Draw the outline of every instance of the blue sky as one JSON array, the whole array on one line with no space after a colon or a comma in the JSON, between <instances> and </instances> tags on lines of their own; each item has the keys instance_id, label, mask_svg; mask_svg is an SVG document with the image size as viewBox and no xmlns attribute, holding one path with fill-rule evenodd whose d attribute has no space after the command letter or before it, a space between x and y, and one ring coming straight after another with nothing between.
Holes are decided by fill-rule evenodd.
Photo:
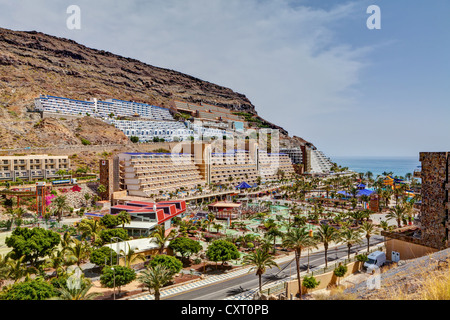
<instances>
[{"instance_id":1,"label":"blue sky","mask_svg":"<svg viewBox=\"0 0 450 320\"><path fill-rule=\"evenodd\" d=\"M35 30L53 35L72 39L87 46L138 59L149 64L176 70L228 87L247 96L256 107L261 116L287 129L290 134L302 137L312 142L329 156L417 156L420 151L450 151L450 78L450 0L419 1L393 0L332 1L310 0L297 1L279 0L156 0L149 1L85 0L30 0L12 1L0 0L0 26L16 30ZM66 8L73 3L81 8L81 30L69 30L66 26ZM369 5L378 5L381 10L381 30L369 30L366 26L367 15L366 10Z\"/></svg>"}]
</instances>

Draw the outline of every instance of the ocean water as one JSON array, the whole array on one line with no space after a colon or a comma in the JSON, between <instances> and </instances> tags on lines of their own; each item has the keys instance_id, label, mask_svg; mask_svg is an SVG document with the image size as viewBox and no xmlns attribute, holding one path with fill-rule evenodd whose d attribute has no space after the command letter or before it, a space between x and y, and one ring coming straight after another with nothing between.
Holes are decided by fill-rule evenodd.
<instances>
[{"instance_id":1,"label":"ocean water","mask_svg":"<svg viewBox=\"0 0 450 320\"><path fill-rule=\"evenodd\" d=\"M382 175L383 172L393 172L395 176L405 176L406 173L413 173L420 165L419 156L415 157L342 157L336 156L331 158L332 161L343 167L347 167L351 170L357 172L357 173L371 171L375 179L377 175Z\"/></svg>"}]
</instances>

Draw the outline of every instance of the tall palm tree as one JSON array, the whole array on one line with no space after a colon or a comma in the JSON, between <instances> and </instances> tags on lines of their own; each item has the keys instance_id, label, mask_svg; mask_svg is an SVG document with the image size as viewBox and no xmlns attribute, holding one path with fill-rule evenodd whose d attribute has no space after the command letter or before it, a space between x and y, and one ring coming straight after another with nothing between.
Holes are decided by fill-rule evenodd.
<instances>
[{"instance_id":1,"label":"tall palm tree","mask_svg":"<svg viewBox=\"0 0 450 320\"><path fill-rule=\"evenodd\" d=\"M348 249L348 259L350 259L350 256L351 248L353 245L361 243L362 239L362 235L360 231L356 229L344 228L339 232L339 241L346 244Z\"/></svg>"},{"instance_id":2,"label":"tall palm tree","mask_svg":"<svg viewBox=\"0 0 450 320\"><path fill-rule=\"evenodd\" d=\"M397 223L399 229L401 226L401 221L404 219L406 210L404 206L400 204L398 204L393 208L391 208L389 213L385 217L389 219L387 220L394 219L398 222Z\"/></svg>"},{"instance_id":3,"label":"tall palm tree","mask_svg":"<svg viewBox=\"0 0 450 320\"><path fill-rule=\"evenodd\" d=\"M78 225L78 229L82 234L83 238L91 237L91 242L92 244L98 239L100 231L105 228L100 224L99 220L91 219L82 219Z\"/></svg>"},{"instance_id":4,"label":"tall palm tree","mask_svg":"<svg viewBox=\"0 0 450 320\"><path fill-rule=\"evenodd\" d=\"M172 279L172 273L170 269L168 269L162 265L158 264L158 265L148 267L147 270L140 273L137 279L140 282L146 287L148 288L149 292L153 289L154 293L155 300L160 300L160 289L168 282Z\"/></svg>"},{"instance_id":5,"label":"tall palm tree","mask_svg":"<svg viewBox=\"0 0 450 320\"><path fill-rule=\"evenodd\" d=\"M284 238L282 243L283 247L293 249L295 253L295 257L297 270L297 276L299 289L299 293L300 299L302 299L301 288L302 288L301 284L300 271L300 261L302 250L310 245L310 238L309 233L305 227L301 228L297 228L293 229L285 234Z\"/></svg>"},{"instance_id":6,"label":"tall palm tree","mask_svg":"<svg viewBox=\"0 0 450 320\"><path fill-rule=\"evenodd\" d=\"M365 235L365 236L367 240L367 252L369 252L370 244L370 239L372 235L378 234L378 232L373 223L365 221L362 225L360 229Z\"/></svg>"},{"instance_id":7,"label":"tall palm tree","mask_svg":"<svg viewBox=\"0 0 450 320\"><path fill-rule=\"evenodd\" d=\"M157 225L154 232L150 236L156 239L155 240L159 247L159 251L158 249L159 254L162 254L164 250L166 242L170 242L170 240L174 238L176 234L176 230L172 229L166 236L165 227L161 225Z\"/></svg>"},{"instance_id":8,"label":"tall palm tree","mask_svg":"<svg viewBox=\"0 0 450 320\"><path fill-rule=\"evenodd\" d=\"M52 205L57 215L58 222L59 220L60 222L64 211L69 210L70 207L69 206L67 202L67 197L62 195L55 197L52 201Z\"/></svg>"},{"instance_id":9,"label":"tall palm tree","mask_svg":"<svg viewBox=\"0 0 450 320\"><path fill-rule=\"evenodd\" d=\"M245 256L243 260L243 265L255 265L250 268L248 272L256 270L256 274L259 278L259 288L260 294L262 291L262 276L266 271L267 268L275 267L279 268L278 264L274 261L271 254L266 250L258 248L257 250Z\"/></svg>"},{"instance_id":10,"label":"tall palm tree","mask_svg":"<svg viewBox=\"0 0 450 320\"><path fill-rule=\"evenodd\" d=\"M328 252L329 244L338 239L338 230L335 228L327 224L321 224L317 231L315 235L317 241L323 243L324 247L325 265L325 267L327 267L328 257L327 258Z\"/></svg>"}]
</instances>

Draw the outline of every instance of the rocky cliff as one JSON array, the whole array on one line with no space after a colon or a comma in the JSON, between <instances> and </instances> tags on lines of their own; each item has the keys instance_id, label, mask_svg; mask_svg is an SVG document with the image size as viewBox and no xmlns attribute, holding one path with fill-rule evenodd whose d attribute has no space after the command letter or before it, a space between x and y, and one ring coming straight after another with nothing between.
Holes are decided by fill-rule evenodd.
<instances>
[{"instance_id":1,"label":"rocky cliff","mask_svg":"<svg viewBox=\"0 0 450 320\"><path fill-rule=\"evenodd\" d=\"M69 122L59 121L44 121L41 126L35 126L39 120L37 114L27 112L34 109L34 99L41 94L47 94L78 99L88 100L94 97L101 99L113 98L136 101L168 107L177 99L196 103L204 102L251 114L260 119L253 104L244 95L227 88L172 70L155 67L130 58L121 57L105 51L88 48L71 40L56 37L33 31L29 32L15 31L0 28L0 120L6 121L0 132L1 141L0 148L11 148L17 144L31 146L51 145L55 142L65 144L81 143L80 134L74 131L83 120ZM91 143L124 143L124 135L113 128L108 130L117 133L90 139ZM280 129L283 135L288 135L284 129L263 119L263 123L271 127ZM47 133L48 129L54 130L55 134Z\"/></svg>"}]
</instances>

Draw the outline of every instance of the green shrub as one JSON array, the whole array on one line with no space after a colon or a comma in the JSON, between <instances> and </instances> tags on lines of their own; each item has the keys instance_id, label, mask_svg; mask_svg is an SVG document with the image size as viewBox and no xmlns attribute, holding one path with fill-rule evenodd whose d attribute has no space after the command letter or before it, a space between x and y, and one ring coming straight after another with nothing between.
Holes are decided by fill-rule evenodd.
<instances>
[{"instance_id":1,"label":"green shrub","mask_svg":"<svg viewBox=\"0 0 450 320\"><path fill-rule=\"evenodd\" d=\"M84 145L91 145L91 142L88 140L84 138L81 138L81 143Z\"/></svg>"},{"instance_id":2,"label":"green shrub","mask_svg":"<svg viewBox=\"0 0 450 320\"><path fill-rule=\"evenodd\" d=\"M303 281L302 283L305 288L309 289L313 289L317 287L320 283L320 281L317 281L317 280L314 276L310 275L312 276L307 277L309 276L304 277Z\"/></svg>"}]
</instances>

